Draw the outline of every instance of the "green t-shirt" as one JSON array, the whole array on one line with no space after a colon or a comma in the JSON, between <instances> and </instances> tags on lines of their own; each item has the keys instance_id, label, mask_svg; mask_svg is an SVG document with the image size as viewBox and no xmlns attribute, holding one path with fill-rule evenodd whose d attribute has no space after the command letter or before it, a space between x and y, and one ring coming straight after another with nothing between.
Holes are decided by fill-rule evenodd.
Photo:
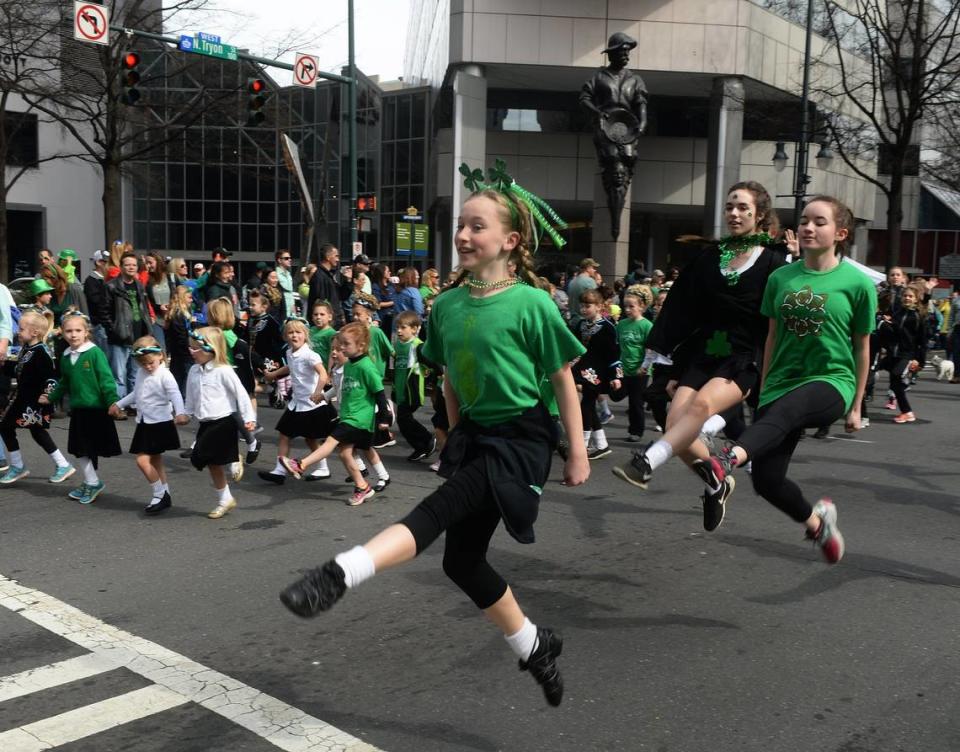
<instances>
[{"instance_id":1,"label":"green t-shirt","mask_svg":"<svg viewBox=\"0 0 960 752\"><path fill-rule=\"evenodd\" d=\"M620 348L620 353L624 374L628 376L635 376L645 356L645 342L653 325L651 321L642 316L636 320L625 317L621 318L617 324L617 331Z\"/></svg>"},{"instance_id":2,"label":"green t-shirt","mask_svg":"<svg viewBox=\"0 0 960 752\"><path fill-rule=\"evenodd\" d=\"M376 367L381 378L385 375L389 358L393 355L394 351L389 339L380 327L374 326L369 326L370 338L369 357Z\"/></svg>"},{"instance_id":3,"label":"green t-shirt","mask_svg":"<svg viewBox=\"0 0 960 752\"><path fill-rule=\"evenodd\" d=\"M309 332L311 349L321 357L324 367L327 368L329 364L331 345L331 341L337 332L334 328L329 326L322 329L312 325Z\"/></svg>"},{"instance_id":4,"label":"green t-shirt","mask_svg":"<svg viewBox=\"0 0 960 752\"><path fill-rule=\"evenodd\" d=\"M227 345L227 359L230 365L234 366L234 349L239 336L233 330L222 330L225 341Z\"/></svg>"},{"instance_id":5,"label":"green t-shirt","mask_svg":"<svg viewBox=\"0 0 960 752\"><path fill-rule=\"evenodd\" d=\"M394 370L394 400L398 405L407 402L407 385L412 365L416 364L416 347L420 342L419 338L414 337L405 343L398 338L395 345Z\"/></svg>"},{"instance_id":6,"label":"green t-shirt","mask_svg":"<svg viewBox=\"0 0 960 752\"><path fill-rule=\"evenodd\" d=\"M484 426L492 426L510 421L540 401L543 377L554 373L586 351L565 324L556 305L547 292L522 284L517 284L499 293L485 298L471 297L467 287L453 288L436 297L433 309L429 334L423 352L425 358L446 367L446 373L458 399L461 414Z\"/></svg>"},{"instance_id":7,"label":"green t-shirt","mask_svg":"<svg viewBox=\"0 0 960 752\"><path fill-rule=\"evenodd\" d=\"M836 388L844 399L846 410L850 411L856 390L856 367L852 344L853 335L870 334L874 328L877 295L872 281L853 265L842 262L830 271L819 272L808 269L800 260L775 271L768 279L761 309L763 315L776 320L776 341L759 401L760 406L768 404L802 385L817 381L827 382Z\"/></svg>"},{"instance_id":8,"label":"green t-shirt","mask_svg":"<svg viewBox=\"0 0 960 752\"><path fill-rule=\"evenodd\" d=\"M383 390L383 382L376 366L369 357L363 356L357 360L345 363L341 385L340 422L372 433L375 429L376 405L375 395Z\"/></svg>"}]
</instances>

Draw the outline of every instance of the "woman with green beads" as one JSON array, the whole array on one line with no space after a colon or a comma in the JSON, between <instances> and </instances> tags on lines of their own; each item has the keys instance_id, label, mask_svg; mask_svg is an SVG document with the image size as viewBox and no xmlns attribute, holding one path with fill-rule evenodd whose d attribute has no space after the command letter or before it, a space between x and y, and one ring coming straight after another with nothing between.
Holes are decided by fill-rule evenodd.
<instances>
[{"instance_id":1,"label":"woman with green beads","mask_svg":"<svg viewBox=\"0 0 960 752\"><path fill-rule=\"evenodd\" d=\"M668 386L668 392L675 389L663 437L643 450L635 452L629 463L613 469L614 475L645 490L655 470L676 454L694 470L694 461L708 458L707 448L698 438L706 420L738 405L759 387L759 366L767 325L760 308L768 277L788 261L787 245L774 241L780 227L769 193L757 182L739 182L729 189L723 211L729 235L710 244L685 267L675 282L647 340L647 349L672 360L677 379ZM723 519L724 505L734 488L732 476L718 487L706 487L703 497L704 529L715 530Z\"/></svg>"}]
</instances>

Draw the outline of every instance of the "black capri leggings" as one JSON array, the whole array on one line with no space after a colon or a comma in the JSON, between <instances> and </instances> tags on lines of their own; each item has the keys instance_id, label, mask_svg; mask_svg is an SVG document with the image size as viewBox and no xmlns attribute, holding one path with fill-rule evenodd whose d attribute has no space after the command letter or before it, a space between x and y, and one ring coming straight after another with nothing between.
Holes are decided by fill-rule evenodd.
<instances>
[{"instance_id":1,"label":"black capri leggings","mask_svg":"<svg viewBox=\"0 0 960 752\"><path fill-rule=\"evenodd\" d=\"M602 425L597 414L597 402L601 394L600 388L586 381L581 381L582 390L581 397L580 406L582 422L584 431L602 429Z\"/></svg>"},{"instance_id":2,"label":"black capri leggings","mask_svg":"<svg viewBox=\"0 0 960 752\"><path fill-rule=\"evenodd\" d=\"M493 498L482 457L477 457L464 464L454 476L427 497L400 522L410 530L415 539L418 555L437 539L442 532L446 531L443 567L445 574L481 609L489 608L505 594L508 584L490 565L486 559L489 542L501 519L499 508Z\"/></svg>"},{"instance_id":3,"label":"black capri leggings","mask_svg":"<svg viewBox=\"0 0 960 752\"><path fill-rule=\"evenodd\" d=\"M48 455L58 450L56 444L46 429L40 426L33 425L28 428L33 439ZM9 423L0 424L0 436L9 451L18 451L20 447L17 436L15 426Z\"/></svg>"},{"instance_id":4,"label":"black capri leggings","mask_svg":"<svg viewBox=\"0 0 960 752\"><path fill-rule=\"evenodd\" d=\"M806 521L812 513L812 507L805 499L798 485L786 477L790 461L804 429L828 425L844 415L845 409L843 398L835 387L825 382L816 381L799 387L773 402L758 409L754 422L740 436L737 445L744 449L752 463L752 480L755 492L799 523Z\"/></svg>"}]
</instances>

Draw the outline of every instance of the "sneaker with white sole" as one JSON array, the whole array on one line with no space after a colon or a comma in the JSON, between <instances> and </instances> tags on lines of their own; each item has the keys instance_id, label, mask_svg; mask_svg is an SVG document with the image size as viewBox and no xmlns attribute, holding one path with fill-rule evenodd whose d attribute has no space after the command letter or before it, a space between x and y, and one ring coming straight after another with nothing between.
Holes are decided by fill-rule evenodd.
<instances>
[{"instance_id":1,"label":"sneaker with white sole","mask_svg":"<svg viewBox=\"0 0 960 752\"><path fill-rule=\"evenodd\" d=\"M842 559L845 549L844 539L837 526L837 509L830 499L824 498L819 500L813 508L813 514L819 517L821 522L819 529L815 534L807 530L807 538L812 539L821 550L826 561L831 564L836 564Z\"/></svg>"},{"instance_id":2,"label":"sneaker with white sole","mask_svg":"<svg viewBox=\"0 0 960 752\"><path fill-rule=\"evenodd\" d=\"M238 482L243 479L244 471L244 464L238 461L238 462L231 463L230 468L231 477L233 482Z\"/></svg>"},{"instance_id":3,"label":"sneaker with white sole","mask_svg":"<svg viewBox=\"0 0 960 752\"><path fill-rule=\"evenodd\" d=\"M77 470L71 465L67 465L65 466L58 466L54 473L49 477L48 482L55 484L61 483L73 475Z\"/></svg>"},{"instance_id":4,"label":"sneaker with white sole","mask_svg":"<svg viewBox=\"0 0 960 752\"><path fill-rule=\"evenodd\" d=\"M735 480L733 476L729 476L723 479L720 489L716 492L705 491L702 497L703 515L703 526L706 531L711 532L717 529L723 521L725 513L725 503L731 496L735 488Z\"/></svg>"},{"instance_id":5,"label":"sneaker with white sole","mask_svg":"<svg viewBox=\"0 0 960 752\"><path fill-rule=\"evenodd\" d=\"M103 491L105 488L105 484L103 481L99 481L94 484L85 484L83 495L76 499L80 504L87 505L91 504Z\"/></svg>"},{"instance_id":6,"label":"sneaker with white sole","mask_svg":"<svg viewBox=\"0 0 960 752\"><path fill-rule=\"evenodd\" d=\"M365 488L354 487L354 491L346 503L350 506L357 506L363 504L368 499L372 497L375 493L374 487L368 484Z\"/></svg>"},{"instance_id":7,"label":"sneaker with white sole","mask_svg":"<svg viewBox=\"0 0 960 752\"><path fill-rule=\"evenodd\" d=\"M86 495L88 486L85 482L78 487L74 489L67 494L67 498L72 499L70 500L78 501Z\"/></svg>"},{"instance_id":8,"label":"sneaker with white sole","mask_svg":"<svg viewBox=\"0 0 960 752\"><path fill-rule=\"evenodd\" d=\"M653 471L648 461L644 450L633 452L630 462L624 465L616 466L612 469L614 475L631 484L642 489L646 490L649 482L652 477Z\"/></svg>"},{"instance_id":9,"label":"sneaker with white sole","mask_svg":"<svg viewBox=\"0 0 960 752\"><path fill-rule=\"evenodd\" d=\"M916 421L916 418L913 412L905 412L896 416L893 420L893 422L898 424L911 423Z\"/></svg>"},{"instance_id":10,"label":"sneaker with white sole","mask_svg":"<svg viewBox=\"0 0 960 752\"><path fill-rule=\"evenodd\" d=\"M298 459L282 456L277 459L287 472L299 481L303 476L303 469Z\"/></svg>"},{"instance_id":11,"label":"sneaker with white sole","mask_svg":"<svg viewBox=\"0 0 960 752\"><path fill-rule=\"evenodd\" d=\"M588 460L598 460L611 454L612 450L609 445L602 447L596 447L592 449L588 449L587 456Z\"/></svg>"},{"instance_id":12,"label":"sneaker with white sole","mask_svg":"<svg viewBox=\"0 0 960 752\"><path fill-rule=\"evenodd\" d=\"M14 483L19 480L30 475L30 471L23 466L10 466L0 479L0 483L5 485Z\"/></svg>"}]
</instances>

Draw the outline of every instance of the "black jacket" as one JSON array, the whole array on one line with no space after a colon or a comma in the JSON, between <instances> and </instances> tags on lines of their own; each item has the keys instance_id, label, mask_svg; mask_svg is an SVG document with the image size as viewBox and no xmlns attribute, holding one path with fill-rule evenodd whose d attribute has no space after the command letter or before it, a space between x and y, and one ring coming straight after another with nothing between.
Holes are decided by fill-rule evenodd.
<instances>
[{"instance_id":1,"label":"black jacket","mask_svg":"<svg viewBox=\"0 0 960 752\"><path fill-rule=\"evenodd\" d=\"M329 302L333 310L335 328L340 328L345 322L342 307L342 302L348 299L352 292L352 282L344 278L338 270L331 271L322 266L318 266L317 270L311 279L307 310L306 314L308 319L314 303L318 300L325 300Z\"/></svg>"},{"instance_id":2,"label":"black jacket","mask_svg":"<svg viewBox=\"0 0 960 752\"><path fill-rule=\"evenodd\" d=\"M105 278L99 274L92 273L83 281L83 288L86 299L92 325L108 325L111 319L111 311L109 303Z\"/></svg>"},{"instance_id":3,"label":"black jacket","mask_svg":"<svg viewBox=\"0 0 960 752\"><path fill-rule=\"evenodd\" d=\"M108 294L110 320L105 325L109 343L130 346L137 338L149 334L151 330L151 320L145 292L143 285L137 280L133 283L136 287L140 317L140 327L135 326L133 313L122 275L109 281L106 286Z\"/></svg>"}]
</instances>

